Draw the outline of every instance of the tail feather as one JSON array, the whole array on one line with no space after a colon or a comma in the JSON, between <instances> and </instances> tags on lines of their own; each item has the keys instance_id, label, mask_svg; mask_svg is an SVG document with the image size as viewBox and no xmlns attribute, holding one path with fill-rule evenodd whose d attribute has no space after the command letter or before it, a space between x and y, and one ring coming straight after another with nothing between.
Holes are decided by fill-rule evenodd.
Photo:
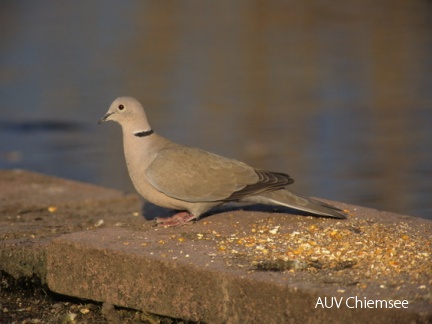
<instances>
[{"instance_id":1,"label":"tail feather","mask_svg":"<svg viewBox=\"0 0 432 324\"><path fill-rule=\"evenodd\" d=\"M341 210L336 207L314 199L313 198L305 197L295 194L285 189L281 189L275 191L265 192L258 195L246 197L240 201L265 204L270 205L279 205L303 211L316 215L342 219L346 218L346 214Z\"/></svg>"}]
</instances>

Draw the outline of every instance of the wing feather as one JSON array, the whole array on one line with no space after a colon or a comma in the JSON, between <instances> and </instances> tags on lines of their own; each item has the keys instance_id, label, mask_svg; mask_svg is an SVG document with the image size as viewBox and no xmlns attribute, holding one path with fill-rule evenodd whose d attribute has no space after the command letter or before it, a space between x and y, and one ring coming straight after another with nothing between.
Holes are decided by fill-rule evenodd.
<instances>
[{"instance_id":1,"label":"wing feather","mask_svg":"<svg viewBox=\"0 0 432 324\"><path fill-rule=\"evenodd\" d=\"M155 189L173 198L185 201L196 202L235 201L250 195L266 191L280 189L294 182L294 180L284 173L279 173L262 170L257 170L240 161L226 158L212 153L189 147L180 146L178 147L161 150L145 172L149 182Z\"/></svg>"}]
</instances>

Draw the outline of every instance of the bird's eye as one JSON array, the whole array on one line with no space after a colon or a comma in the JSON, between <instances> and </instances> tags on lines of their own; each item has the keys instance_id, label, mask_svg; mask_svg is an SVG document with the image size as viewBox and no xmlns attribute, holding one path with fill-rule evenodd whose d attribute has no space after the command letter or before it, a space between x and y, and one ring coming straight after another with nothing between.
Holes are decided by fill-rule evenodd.
<instances>
[{"instance_id":1,"label":"bird's eye","mask_svg":"<svg viewBox=\"0 0 432 324\"><path fill-rule=\"evenodd\" d=\"M124 110L124 108L125 108L123 104L120 104L118 107L119 110Z\"/></svg>"}]
</instances>

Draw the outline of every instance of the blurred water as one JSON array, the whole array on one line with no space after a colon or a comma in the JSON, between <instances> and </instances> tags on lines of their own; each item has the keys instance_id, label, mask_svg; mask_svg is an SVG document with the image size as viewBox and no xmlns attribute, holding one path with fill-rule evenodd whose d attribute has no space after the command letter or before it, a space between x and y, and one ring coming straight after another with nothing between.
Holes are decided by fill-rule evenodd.
<instances>
[{"instance_id":1,"label":"blurred water","mask_svg":"<svg viewBox=\"0 0 432 324\"><path fill-rule=\"evenodd\" d=\"M288 173L296 179L293 189L301 193L432 219L432 36L432 2L423 0L334 1L326 4L320 1L86 1L82 0L70 2L13 0L0 2L0 168L22 168L132 191L122 153L120 128L115 124L95 125L114 98L120 95L134 95L144 103L152 125L159 133L177 141L243 160L255 166Z\"/></svg>"}]
</instances>

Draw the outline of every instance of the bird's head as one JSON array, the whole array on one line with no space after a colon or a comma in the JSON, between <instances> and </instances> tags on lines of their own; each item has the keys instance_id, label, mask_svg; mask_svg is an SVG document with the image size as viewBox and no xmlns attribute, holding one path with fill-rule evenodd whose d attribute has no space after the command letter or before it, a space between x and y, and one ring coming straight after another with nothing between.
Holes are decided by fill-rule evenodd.
<instances>
[{"instance_id":1,"label":"bird's head","mask_svg":"<svg viewBox=\"0 0 432 324\"><path fill-rule=\"evenodd\" d=\"M97 122L100 124L106 121L114 121L118 123L123 127L130 127L134 131L143 131L151 129L148 122L144 109L140 102L134 98L130 97L119 97L113 101L104 117Z\"/></svg>"}]
</instances>

